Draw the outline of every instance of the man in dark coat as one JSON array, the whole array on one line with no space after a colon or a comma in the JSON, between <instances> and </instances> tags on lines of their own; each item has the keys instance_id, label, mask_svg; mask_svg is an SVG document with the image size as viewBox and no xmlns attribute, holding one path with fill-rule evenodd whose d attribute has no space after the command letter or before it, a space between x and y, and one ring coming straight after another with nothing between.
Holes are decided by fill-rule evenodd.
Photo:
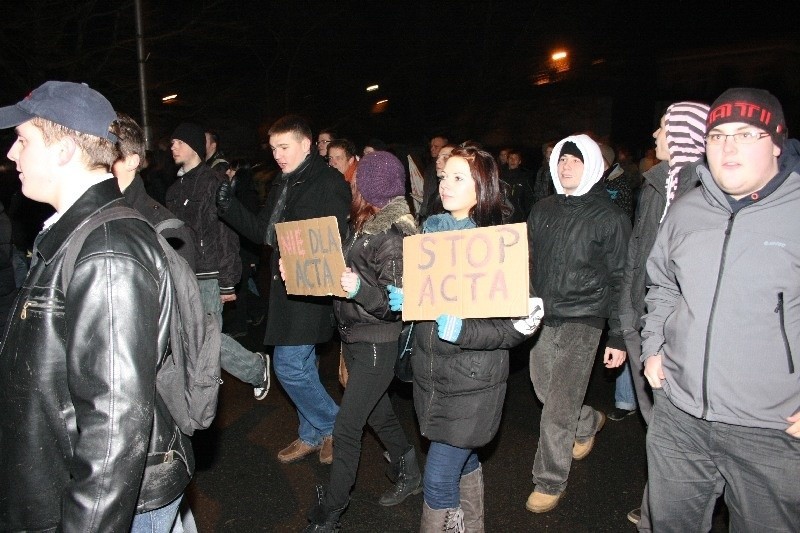
<instances>
[{"instance_id":1,"label":"man in dark coat","mask_svg":"<svg viewBox=\"0 0 800 533\"><path fill-rule=\"evenodd\" d=\"M299 437L277 455L280 462L294 462L316 451L320 452L320 461L327 464L332 463L332 431L338 407L321 384L316 363L315 345L327 341L332 337L335 327L330 298L289 296L279 273L279 254L273 252L271 281L265 343L275 347L273 357L276 376L296 406L300 420ZM255 216L234 198L230 183L226 182L220 186L217 197L220 216L242 235L254 242L268 244L276 251L275 223L331 216L336 216L343 243L351 204L351 192L338 171L328 165L316 151L311 152L312 136L309 126L302 118L290 115L277 120L269 130L271 148L275 159L282 172L270 190L265 207Z\"/></svg>"}]
</instances>

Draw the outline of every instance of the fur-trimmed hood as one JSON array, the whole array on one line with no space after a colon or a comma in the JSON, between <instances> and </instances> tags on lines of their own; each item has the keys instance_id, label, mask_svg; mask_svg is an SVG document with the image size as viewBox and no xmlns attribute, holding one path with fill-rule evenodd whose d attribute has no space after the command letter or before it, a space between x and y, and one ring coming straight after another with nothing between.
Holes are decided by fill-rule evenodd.
<instances>
[{"instance_id":1,"label":"fur-trimmed hood","mask_svg":"<svg viewBox=\"0 0 800 533\"><path fill-rule=\"evenodd\" d=\"M410 211L406 198L402 196L395 197L369 221L363 226L363 233L373 235L386 232L394 225L397 225L404 235L413 235L419 233L413 217Z\"/></svg>"}]
</instances>

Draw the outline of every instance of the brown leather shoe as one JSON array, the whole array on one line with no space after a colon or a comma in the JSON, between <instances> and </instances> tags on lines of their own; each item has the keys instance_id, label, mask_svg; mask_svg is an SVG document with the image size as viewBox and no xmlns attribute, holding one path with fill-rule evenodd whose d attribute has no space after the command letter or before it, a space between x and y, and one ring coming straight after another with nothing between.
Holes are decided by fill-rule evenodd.
<instances>
[{"instance_id":1,"label":"brown leather shoe","mask_svg":"<svg viewBox=\"0 0 800 533\"><path fill-rule=\"evenodd\" d=\"M323 446L312 446L299 439L297 439L288 446L279 452L277 456L280 463L293 463L321 449Z\"/></svg>"},{"instance_id":2,"label":"brown leather shoe","mask_svg":"<svg viewBox=\"0 0 800 533\"><path fill-rule=\"evenodd\" d=\"M592 451L596 438L596 434L602 429L606 421L606 415L602 413L598 412L600 416L595 434L585 441L581 442L575 441L573 446L572 455L574 460L582 460Z\"/></svg>"},{"instance_id":3,"label":"brown leather shoe","mask_svg":"<svg viewBox=\"0 0 800 533\"><path fill-rule=\"evenodd\" d=\"M545 513L555 508L559 502L564 493L564 492L554 495L550 495L535 491L530 494L526 504L526 509L534 513Z\"/></svg>"},{"instance_id":4,"label":"brown leather shoe","mask_svg":"<svg viewBox=\"0 0 800 533\"><path fill-rule=\"evenodd\" d=\"M331 464L333 460L333 437L334 436L330 435L323 438L323 442L319 454L319 459L322 464Z\"/></svg>"}]
</instances>

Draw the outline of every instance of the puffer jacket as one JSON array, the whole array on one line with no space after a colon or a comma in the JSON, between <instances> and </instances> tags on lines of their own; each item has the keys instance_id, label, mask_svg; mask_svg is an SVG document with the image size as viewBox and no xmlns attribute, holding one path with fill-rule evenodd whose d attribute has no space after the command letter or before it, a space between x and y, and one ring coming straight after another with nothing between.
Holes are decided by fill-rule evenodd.
<instances>
[{"instance_id":1,"label":"puffer jacket","mask_svg":"<svg viewBox=\"0 0 800 533\"><path fill-rule=\"evenodd\" d=\"M789 425L786 419L800 410L800 287L797 281L800 267L800 219L797 215L800 204L800 142L788 139L784 144L779 173L764 189L777 185L776 189L734 213L728 198L718 187L707 168L696 167L703 186L687 193L671 206L660 228L647 265L651 285L646 298L648 313L645 317L642 349L643 361L654 354L661 354L665 379L663 387L670 400L676 407L697 418L741 426L785 430Z\"/></svg>"},{"instance_id":2,"label":"puffer jacket","mask_svg":"<svg viewBox=\"0 0 800 533\"><path fill-rule=\"evenodd\" d=\"M499 426L509 370L509 349L524 341L525 336L514 328L511 319L464 319L459 337L453 344L438 338L436 321L415 322L412 356L414 402L421 434L431 440L459 447L473 449L487 444L495 435Z\"/></svg>"},{"instance_id":3,"label":"puffer jacket","mask_svg":"<svg viewBox=\"0 0 800 533\"><path fill-rule=\"evenodd\" d=\"M626 250L631 231L631 225L627 215L609 200L604 180L600 180L585 194L578 196L552 195L535 204L528 220L528 236L530 251L531 293L543 299L545 308L543 323L554 326L567 321L576 321L602 328L608 319L609 332L608 347L625 350L625 346L621 331L618 313L620 288L626 257Z\"/></svg>"},{"instance_id":4,"label":"puffer jacket","mask_svg":"<svg viewBox=\"0 0 800 533\"><path fill-rule=\"evenodd\" d=\"M366 223L361 232L350 234L344 246L346 264L361 278L361 285L354 299L335 299L333 305L341 339L345 342L390 342L398 339L402 326L399 313L389 310L386 286L391 285L402 287L403 254L403 236L417 234L417 229L404 196L395 198Z\"/></svg>"},{"instance_id":5,"label":"puffer jacket","mask_svg":"<svg viewBox=\"0 0 800 533\"><path fill-rule=\"evenodd\" d=\"M199 280L218 279L221 294L234 294L235 286L241 279L241 262L239 256L239 239L235 232L218 218L216 203L216 191L225 178L203 163L199 165L181 176L171 185L166 194L166 207L178 218L188 225L194 231L196 260L195 271Z\"/></svg>"},{"instance_id":6,"label":"puffer jacket","mask_svg":"<svg viewBox=\"0 0 800 533\"><path fill-rule=\"evenodd\" d=\"M0 355L0 517L0 531L35 531L129 532L133 513L152 510L171 502L184 491L195 466L189 438L181 434L158 395L155 388L157 364L168 353L169 317L173 307L172 284L165 258L153 230L141 221L126 219L108 222L89 235L78 257L67 295L63 291L60 277L65 251L77 227L97 211L126 204L113 177L89 188L60 218L37 237L30 271L11 310L8 333Z\"/></svg>"}]
</instances>

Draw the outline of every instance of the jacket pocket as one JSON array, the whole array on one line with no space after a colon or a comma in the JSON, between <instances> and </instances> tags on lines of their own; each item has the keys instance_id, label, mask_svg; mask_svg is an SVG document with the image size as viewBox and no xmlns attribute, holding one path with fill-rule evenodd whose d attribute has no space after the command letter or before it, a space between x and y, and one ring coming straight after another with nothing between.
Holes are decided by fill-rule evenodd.
<instances>
[{"instance_id":1,"label":"jacket pocket","mask_svg":"<svg viewBox=\"0 0 800 533\"><path fill-rule=\"evenodd\" d=\"M793 374L795 370L791 349L787 333L785 327L784 302L784 292L778 292L778 302L774 311L778 314L779 320L780 330L784 345L788 363L789 374Z\"/></svg>"},{"instance_id":2,"label":"jacket pocket","mask_svg":"<svg viewBox=\"0 0 800 533\"><path fill-rule=\"evenodd\" d=\"M63 314L65 306L54 299L27 299L23 305L20 314L20 320L26 320L29 314L34 312L43 313L48 313Z\"/></svg>"}]
</instances>

